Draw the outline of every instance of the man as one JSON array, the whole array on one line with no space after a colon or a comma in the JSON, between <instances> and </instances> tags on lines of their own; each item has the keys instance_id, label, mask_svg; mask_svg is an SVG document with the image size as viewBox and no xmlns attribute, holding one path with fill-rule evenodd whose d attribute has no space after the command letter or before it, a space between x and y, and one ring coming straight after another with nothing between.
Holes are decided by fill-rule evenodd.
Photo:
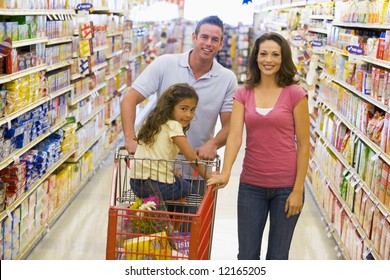
<instances>
[{"instance_id":1,"label":"man","mask_svg":"<svg viewBox=\"0 0 390 280\"><path fill-rule=\"evenodd\" d=\"M223 37L224 29L222 21L216 16L210 16L201 20L197 25L195 31L192 35L193 49L188 52L179 54L168 54L157 57L140 75L128 90L121 103L121 117L125 140L125 146L128 152L135 152L137 144L134 139L136 135L134 124L136 116L136 105L154 94L158 96L174 83L187 83L195 88L199 96L199 101L196 111L196 115L187 134L190 143L201 159L212 160L216 157L218 149L225 145L229 129L230 117L232 109L232 98L237 87L237 79L233 72L221 66L214 58L224 45ZM214 136L218 115L222 126L218 133Z\"/></svg>"}]
</instances>

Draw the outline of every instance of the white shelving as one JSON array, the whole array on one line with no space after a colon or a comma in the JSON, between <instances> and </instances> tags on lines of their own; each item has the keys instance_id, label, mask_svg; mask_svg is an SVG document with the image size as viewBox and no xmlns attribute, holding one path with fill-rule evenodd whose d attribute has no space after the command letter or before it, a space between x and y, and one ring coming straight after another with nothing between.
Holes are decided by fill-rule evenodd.
<instances>
[{"instance_id":1,"label":"white shelving","mask_svg":"<svg viewBox=\"0 0 390 280\"><path fill-rule=\"evenodd\" d=\"M47 69L47 65L45 64L43 64L38 66L29 68L25 70L24 70L11 74L0 75L0 84L6 83L24 76L42 71Z\"/></svg>"},{"instance_id":2,"label":"white shelving","mask_svg":"<svg viewBox=\"0 0 390 280\"><path fill-rule=\"evenodd\" d=\"M46 37L42 38L39 38L29 39L18 41L12 42L12 47L15 48L26 46L42 43L46 43L48 42L48 38Z\"/></svg>"},{"instance_id":3,"label":"white shelving","mask_svg":"<svg viewBox=\"0 0 390 280\"><path fill-rule=\"evenodd\" d=\"M45 181L65 165L74 164L81 166L91 153L87 151L100 152L111 147L106 145L106 138L110 140L110 145L115 145L115 141L111 143L112 138L109 134L113 125L120 125L119 114L109 118L105 116L105 109L116 104L108 104L112 100L107 98L108 90L108 80L115 77L124 71L130 71L128 66L122 68L122 62L119 70L106 77L104 69L108 67L108 59L119 57L122 53L119 36L122 36L122 31L115 31L107 35L107 40L114 40L113 36L118 39L114 47L119 50L107 56L107 61L96 65L84 74L75 74L68 78L70 84L37 100L18 110L0 118L0 126L11 127L13 119L17 118L53 100L65 100L68 107L67 111L82 107L87 101L92 111L90 115L84 117L78 122L78 126L103 127L97 132L89 130L95 137L81 150L73 149L62 155L60 159L47 169L45 173L31 185L29 189L9 200L5 211L0 211L0 219L1 225L6 224L5 220L13 218L14 213L20 213L20 208L33 196L37 195L38 190ZM99 167L101 158L97 158L86 167L94 166L89 174L83 174L83 180L79 186L72 186L76 191L68 196L54 211L45 223L33 230L35 236L29 236L28 242L19 248L18 254L12 253L12 259L21 259L25 258L59 216L64 212L67 207L80 190L93 175ZM55 74L63 69L73 68L78 61L78 55L76 51L71 58L51 65L44 64L8 75L0 75L0 84L10 82L28 75L38 73L42 76L52 71L49 75ZM31 15L46 16L47 20L70 21L76 17L86 17L86 22L92 11L80 14L73 10L30 10L17 9L13 10L0 10L0 15L15 16L27 16ZM58 130L66 126L71 118L60 120L46 132L36 138L22 148L14 150L11 154L0 162L0 170L18 161L21 156L49 137ZM12 47L17 48L41 44L45 46L74 43L78 41L71 37L78 36L78 32L72 32L72 36L65 36L58 38L49 38L49 31L47 37L30 39L13 42ZM85 78L86 83L97 82L95 88L74 99L70 98L81 84L75 84ZM100 16L99 24L104 25L104 20L112 19L112 14L120 15L127 11L114 11L102 9L96 9L92 12ZM129 86L124 79L126 75L119 75L115 85L120 88L116 91L122 91ZM102 45L93 49L95 53L99 52L103 54L108 51L108 45ZM5 256L1 250L0 258L9 259L10 255ZM76 18L74 29L78 30L78 22ZM111 82L109 90L113 90L113 83ZM109 67L115 66L113 59ZM120 20L115 20L115 24L120 24ZM41 80L42 86L47 80ZM13 233L14 238L20 234ZM60 112L53 112L54 116ZM91 138L87 135L85 139ZM107 25L112 23L107 21Z\"/></svg>"},{"instance_id":4,"label":"white shelving","mask_svg":"<svg viewBox=\"0 0 390 280\"><path fill-rule=\"evenodd\" d=\"M342 165L345 171L350 184L354 188L352 204L356 202L354 192L363 191L365 199L369 199L374 206L369 211L378 211L389 223L390 211L386 205L373 193L372 186L365 182L359 172L355 163L350 164L325 136L323 132L319 130L320 123L313 119L311 121L312 133L310 141L312 148L312 156L309 173L311 177L306 179L306 186L315 195L324 215L324 219L328 225L328 231L335 239L340 254L346 259L356 258L367 259L382 259L381 255L374 249L374 241L367 232L367 224L361 224L365 217L361 217L362 213L358 211L359 220L356 216L355 210L340 194L339 186L334 185L331 181L332 174L327 174L332 167L321 165L333 163L331 159L326 163L321 159L316 158L317 143L321 143L320 156L334 158ZM315 54L319 57L326 56L331 52L338 56L342 56L349 62L367 63L376 67L380 67L390 70L390 62L363 55L353 55L344 50L329 46L325 46L324 42L330 42L325 37L333 35L330 28L339 27L346 29L361 29L381 31L390 31L390 23L377 24L347 23L334 19L341 16L334 12L335 2L323 1L324 5L319 8L321 4L316 1L291 2L279 5L271 5L276 1L266 1L258 11L262 12L263 17L270 15L260 26L268 28L272 21L270 16L274 15L279 25L290 26L287 22L280 22L284 17L278 15L288 13L292 7L302 7L298 14L304 15L305 28L294 30L293 34L299 34L305 29L309 39L320 38L322 43L321 48L305 49L305 44L299 45L300 51L305 51L309 54ZM332 63L337 63L334 57L331 61L318 61L317 71L321 73L315 91L319 93L315 101L314 108L333 122L334 117L337 121L335 125L343 124L350 133L352 138L366 147L374 154L373 158L380 160L384 164L390 165L390 155L382 150L381 146L372 140L355 126L338 110L336 105L332 104L321 97L322 88L323 84L336 84L343 89L343 94L350 94L354 96L353 100L358 99L375 106L375 111L379 111L384 114L390 112L389 105L359 91L352 85L336 77L339 73L332 75L326 72L327 68ZM327 215L328 210L321 207L329 192L333 194L350 221L358 233L362 237L363 251L360 257L349 251L351 244L343 244L341 236L337 233L333 223L334 215ZM329 87L329 98L336 99L337 93L333 92L336 87ZM306 17L308 9L313 13L317 12L322 14L313 14ZM310 180L314 177L316 181L315 187ZM332 208L335 212L336 206L326 205ZM343 106L344 112L346 104L337 104ZM302 83L305 83L305 79L301 78ZM330 39L337 41L337 37ZM282 31L285 35L288 31ZM313 114L312 119L317 117ZM317 176L322 177L320 181ZM332 11L336 16L331 15Z\"/></svg>"}]
</instances>

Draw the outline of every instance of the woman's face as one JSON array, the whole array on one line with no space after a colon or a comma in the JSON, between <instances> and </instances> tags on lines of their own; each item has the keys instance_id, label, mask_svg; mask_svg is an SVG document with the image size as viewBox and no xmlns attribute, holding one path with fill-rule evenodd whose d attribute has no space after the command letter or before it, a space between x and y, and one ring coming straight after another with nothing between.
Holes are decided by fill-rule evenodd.
<instances>
[{"instance_id":1,"label":"woman's face","mask_svg":"<svg viewBox=\"0 0 390 280\"><path fill-rule=\"evenodd\" d=\"M263 41L259 46L259 50L257 58L258 66L262 76L274 76L280 69L282 61L282 55L281 48L275 41L271 40Z\"/></svg>"},{"instance_id":2,"label":"woman's face","mask_svg":"<svg viewBox=\"0 0 390 280\"><path fill-rule=\"evenodd\" d=\"M197 104L197 100L193 98L187 98L182 100L177 104L176 104L173 110L173 119L181 123L183 127L187 127L195 115L195 111Z\"/></svg>"}]
</instances>

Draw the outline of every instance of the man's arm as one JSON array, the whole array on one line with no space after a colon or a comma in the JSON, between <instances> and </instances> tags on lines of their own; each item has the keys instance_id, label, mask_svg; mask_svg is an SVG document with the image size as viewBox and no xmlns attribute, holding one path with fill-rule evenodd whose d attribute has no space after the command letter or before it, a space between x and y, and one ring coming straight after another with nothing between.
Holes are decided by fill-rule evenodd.
<instances>
[{"instance_id":1,"label":"man's arm","mask_svg":"<svg viewBox=\"0 0 390 280\"><path fill-rule=\"evenodd\" d=\"M146 98L134 89L130 87L127 91L120 105L121 109L121 116L122 126L125 138L125 147L129 153L134 153L137 147L137 143L134 139L136 135L135 134L134 124L136 117L136 108L137 104L141 103Z\"/></svg>"},{"instance_id":2,"label":"man's arm","mask_svg":"<svg viewBox=\"0 0 390 280\"><path fill-rule=\"evenodd\" d=\"M214 138L213 138L208 141L203 145L200 147L196 148L196 151L198 155L201 159L208 160L214 160L217 154L217 150L222 147L226 144L227 137L229 133L231 112L222 112L220 114L221 128Z\"/></svg>"}]
</instances>

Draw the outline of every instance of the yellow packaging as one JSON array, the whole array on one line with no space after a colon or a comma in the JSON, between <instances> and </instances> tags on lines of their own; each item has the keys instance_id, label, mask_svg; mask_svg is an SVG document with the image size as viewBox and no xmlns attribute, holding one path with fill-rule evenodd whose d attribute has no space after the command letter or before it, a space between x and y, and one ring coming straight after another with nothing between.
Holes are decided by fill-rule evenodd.
<instances>
[{"instance_id":1,"label":"yellow packaging","mask_svg":"<svg viewBox=\"0 0 390 280\"><path fill-rule=\"evenodd\" d=\"M158 233L152 234L134 238L130 239L124 241L124 246L126 257L126 259L131 260L172 260L172 250L168 242L166 232L160 232Z\"/></svg>"}]
</instances>

